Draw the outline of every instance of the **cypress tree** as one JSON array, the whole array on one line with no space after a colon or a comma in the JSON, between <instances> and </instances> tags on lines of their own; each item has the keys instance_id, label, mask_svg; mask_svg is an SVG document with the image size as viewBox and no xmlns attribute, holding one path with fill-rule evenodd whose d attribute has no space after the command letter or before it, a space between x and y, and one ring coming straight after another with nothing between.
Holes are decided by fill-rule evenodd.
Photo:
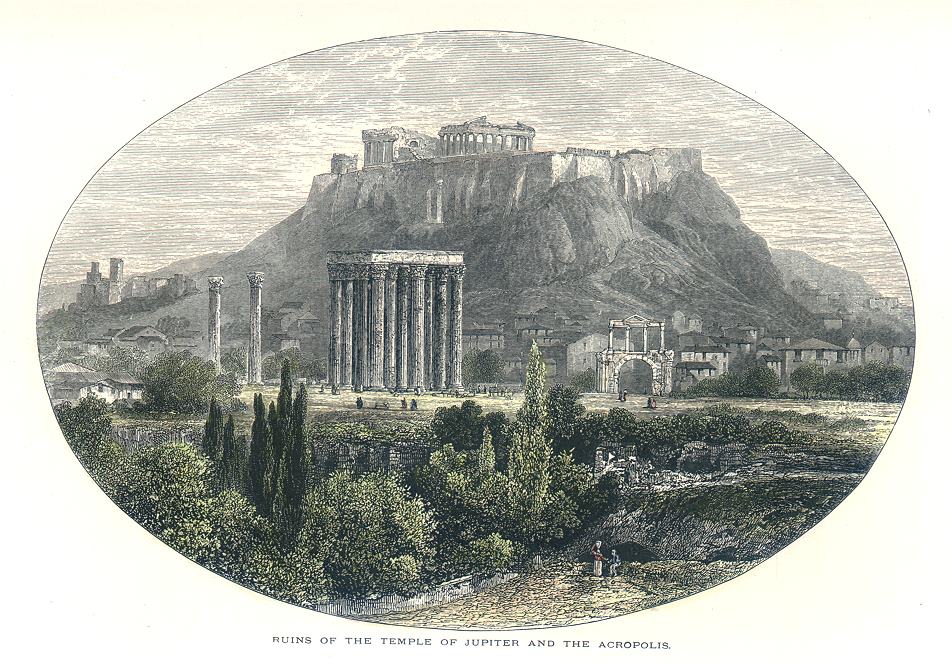
<instances>
[{"instance_id":1,"label":"cypress tree","mask_svg":"<svg viewBox=\"0 0 952 664\"><path fill-rule=\"evenodd\" d=\"M219 484L222 489L237 489L241 487L239 479L241 462L240 455L235 436L235 430L233 416L229 414L227 421L224 426L222 442L222 460L219 466Z\"/></svg>"},{"instance_id":2,"label":"cypress tree","mask_svg":"<svg viewBox=\"0 0 952 664\"><path fill-rule=\"evenodd\" d=\"M266 482L267 491L265 499L269 516L273 515L273 509L276 495L280 487L280 474L284 452L284 433L281 421L277 413L275 402L269 402L267 417L268 429L270 433L271 455Z\"/></svg>"},{"instance_id":3,"label":"cypress tree","mask_svg":"<svg viewBox=\"0 0 952 664\"><path fill-rule=\"evenodd\" d=\"M223 411L215 398L211 398L208 416L206 420L202 442L202 452L210 459L217 464L222 460L222 445L224 434L224 430Z\"/></svg>"},{"instance_id":4,"label":"cypress tree","mask_svg":"<svg viewBox=\"0 0 952 664\"><path fill-rule=\"evenodd\" d=\"M509 498L518 534L526 544L536 542L541 532L543 514L549 499L551 442L546 435L545 381L546 367L537 345L533 342L527 363L524 401L515 422L509 458Z\"/></svg>"},{"instance_id":5,"label":"cypress tree","mask_svg":"<svg viewBox=\"0 0 952 664\"><path fill-rule=\"evenodd\" d=\"M299 526L308 485L310 462L310 458L306 427L307 409L307 394L306 385L302 383L294 400L293 407L291 430L291 444L287 467L287 497L296 526Z\"/></svg>"},{"instance_id":6,"label":"cypress tree","mask_svg":"<svg viewBox=\"0 0 952 664\"><path fill-rule=\"evenodd\" d=\"M259 393L254 396L254 419L252 427L252 437L248 464L249 486L251 497L260 514L267 516L271 515L272 481L275 467L274 454L268 415L265 410L263 396Z\"/></svg>"},{"instance_id":7,"label":"cypress tree","mask_svg":"<svg viewBox=\"0 0 952 664\"><path fill-rule=\"evenodd\" d=\"M493 472L495 468L495 454L492 437L489 427L484 427L483 438L477 454L477 466L480 474L486 476Z\"/></svg>"}]
</instances>

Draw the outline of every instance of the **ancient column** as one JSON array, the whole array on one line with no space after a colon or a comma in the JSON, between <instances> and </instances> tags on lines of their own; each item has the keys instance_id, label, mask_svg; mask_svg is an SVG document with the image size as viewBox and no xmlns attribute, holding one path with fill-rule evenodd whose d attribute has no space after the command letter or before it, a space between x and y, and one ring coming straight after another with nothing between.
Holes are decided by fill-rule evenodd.
<instances>
[{"instance_id":1,"label":"ancient column","mask_svg":"<svg viewBox=\"0 0 952 664\"><path fill-rule=\"evenodd\" d=\"M441 390L446 388L447 347L446 343L447 321L447 294L448 270L444 267L437 267L435 273L434 316L434 333L433 364L432 371L434 388Z\"/></svg>"},{"instance_id":2,"label":"ancient column","mask_svg":"<svg viewBox=\"0 0 952 664\"><path fill-rule=\"evenodd\" d=\"M261 317L262 311L261 294L263 279L263 272L249 272L247 276L250 286L250 323L247 379L250 384L260 384L262 380L261 373Z\"/></svg>"},{"instance_id":3,"label":"ancient column","mask_svg":"<svg viewBox=\"0 0 952 664\"><path fill-rule=\"evenodd\" d=\"M385 279L387 272L387 265L371 265L370 270L370 283L368 315L369 369L369 379L367 383L370 388L381 390L384 386L384 351L385 319Z\"/></svg>"},{"instance_id":4,"label":"ancient column","mask_svg":"<svg viewBox=\"0 0 952 664\"><path fill-rule=\"evenodd\" d=\"M626 325L625 332L625 353L629 353L631 349L630 340L630 334L631 328Z\"/></svg>"},{"instance_id":5,"label":"ancient column","mask_svg":"<svg viewBox=\"0 0 952 664\"><path fill-rule=\"evenodd\" d=\"M340 266L329 266L329 304L328 308L329 328L328 358L327 365L328 382L332 385L337 386L341 385L341 340L342 320L341 311L343 291L342 272Z\"/></svg>"},{"instance_id":6,"label":"ancient column","mask_svg":"<svg viewBox=\"0 0 952 664\"><path fill-rule=\"evenodd\" d=\"M214 363L217 371L221 372L221 289L224 279L218 276L208 277L209 310L208 323L208 360Z\"/></svg>"},{"instance_id":7,"label":"ancient column","mask_svg":"<svg viewBox=\"0 0 952 664\"><path fill-rule=\"evenodd\" d=\"M648 327L646 324L643 330L643 338L643 352L646 353L648 352Z\"/></svg>"},{"instance_id":8,"label":"ancient column","mask_svg":"<svg viewBox=\"0 0 952 664\"><path fill-rule=\"evenodd\" d=\"M354 345L354 355L356 367L354 385L361 388L368 385L369 372L368 359L368 300L367 296L368 286L369 268L365 265L358 265L356 269L356 275L354 289L354 330L355 334Z\"/></svg>"},{"instance_id":9,"label":"ancient column","mask_svg":"<svg viewBox=\"0 0 952 664\"><path fill-rule=\"evenodd\" d=\"M431 266L426 269L424 285L424 313L423 317L424 329L424 370L423 383L426 389L430 389L433 383L432 378L433 338L433 291L434 273L435 267Z\"/></svg>"},{"instance_id":10,"label":"ancient column","mask_svg":"<svg viewBox=\"0 0 952 664\"><path fill-rule=\"evenodd\" d=\"M463 358L462 347L462 293L464 266L450 266L450 273L452 277L451 294L450 333L449 374L448 378L449 386L454 389L462 388L462 362Z\"/></svg>"},{"instance_id":11,"label":"ancient column","mask_svg":"<svg viewBox=\"0 0 952 664\"><path fill-rule=\"evenodd\" d=\"M614 327L610 327L609 331L608 340L608 350L614 350Z\"/></svg>"},{"instance_id":12,"label":"ancient column","mask_svg":"<svg viewBox=\"0 0 952 664\"><path fill-rule=\"evenodd\" d=\"M424 295L427 265L411 265L409 269L412 301L411 331L409 343L409 387L424 389L426 388L424 376L425 356L426 351L424 329Z\"/></svg>"},{"instance_id":13,"label":"ancient column","mask_svg":"<svg viewBox=\"0 0 952 664\"><path fill-rule=\"evenodd\" d=\"M340 384L344 386L352 386L354 381L353 364L353 335L354 319L353 314L354 292L354 283L352 278L354 274L353 266L346 266L342 283L341 318L342 318L340 340L340 361L341 367Z\"/></svg>"},{"instance_id":14,"label":"ancient column","mask_svg":"<svg viewBox=\"0 0 952 664\"><path fill-rule=\"evenodd\" d=\"M443 219L442 217L443 213L443 180L441 178L436 181L437 186L436 197L435 222L438 223L442 223Z\"/></svg>"},{"instance_id":15,"label":"ancient column","mask_svg":"<svg viewBox=\"0 0 952 664\"><path fill-rule=\"evenodd\" d=\"M663 355L665 351L665 323L661 321L659 325L660 339L660 350Z\"/></svg>"},{"instance_id":16,"label":"ancient column","mask_svg":"<svg viewBox=\"0 0 952 664\"><path fill-rule=\"evenodd\" d=\"M398 270L396 266L390 265L387 270L385 281L384 298L385 302L384 317L384 364L383 375L385 387L392 389L396 384L396 328L397 278Z\"/></svg>"},{"instance_id":17,"label":"ancient column","mask_svg":"<svg viewBox=\"0 0 952 664\"><path fill-rule=\"evenodd\" d=\"M407 369L408 359L408 333L409 311L409 273L407 267L400 265L397 282L396 323L396 389L405 390L408 384L408 373Z\"/></svg>"}]
</instances>

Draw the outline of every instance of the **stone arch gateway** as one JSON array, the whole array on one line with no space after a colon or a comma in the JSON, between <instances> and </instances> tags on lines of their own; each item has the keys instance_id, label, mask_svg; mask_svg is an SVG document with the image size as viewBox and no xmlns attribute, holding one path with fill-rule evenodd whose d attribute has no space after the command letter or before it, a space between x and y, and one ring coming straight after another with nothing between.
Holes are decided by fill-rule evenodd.
<instances>
[{"instance_id":1,"label":"stone arch gateway","mask_svg":"<svg viewBox=\"0 0 952 664\"><path fill-rule=\"evenodd\" d=\"M660 320L649 319L638 315L633 315L621 320L610 320L609 325L608 347L597 354L596 369L597 374L596 387L598 392L607 393L617 392L619 388L619 373L626 364L633 361L642 361L650 367L652 376L651 385L651 394L657 396L670 394L672 387L672 371L674 360L674 352L665 349L664 336L665 323ZM641 331L641 345L633 347L631 330ZM658 344L650 344L649 332L653 329L658 329ZM624 330L624 341L621 347L616 346L615 334Z\"/></svg>"}]
</instances>

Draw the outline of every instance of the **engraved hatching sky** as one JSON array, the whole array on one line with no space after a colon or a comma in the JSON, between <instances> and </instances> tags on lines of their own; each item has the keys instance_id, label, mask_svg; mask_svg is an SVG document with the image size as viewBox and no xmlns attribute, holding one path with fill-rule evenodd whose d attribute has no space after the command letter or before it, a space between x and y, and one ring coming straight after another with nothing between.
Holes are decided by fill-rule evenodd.
<instances>
[{"instance_id":1,"label":"engraved hatching sky","mask_svg":"<svg viewBox=\"0 0 952 664\"><path fill-rule=\"evenodd\" d=\"M535 150L560 150L569 145L623 150L667 146L701 148L705 168L740 207L743 221L775 247L798 249L830 263L860 272L874 288L909 302L908 284L895 244L871 202L838 164L794 127L753 101L701 76L643 56L570 40L527 34L468 32L404 36L344 45L299 56L251 72L210 91L159 120L123 148L97 173L68 213L51 250L44 277L50 283L80 279L91 261L124 256L128 275L148 271L176 260L208 252L237 250L305 203L313 174L327 172L332 152L362 153L362 128L398 125L435 134L440 126L487 114L491 121L522 121L536 128Z\"/></svg>"}]
</instances>

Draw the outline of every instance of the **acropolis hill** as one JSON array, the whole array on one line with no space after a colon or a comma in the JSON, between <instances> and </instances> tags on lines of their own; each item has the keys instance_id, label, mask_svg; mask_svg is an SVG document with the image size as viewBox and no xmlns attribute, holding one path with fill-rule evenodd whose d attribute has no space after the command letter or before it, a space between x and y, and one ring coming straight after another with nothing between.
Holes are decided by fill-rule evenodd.
<instances>
[{"instance_id":1,"label":"acropolis hill","mask_svg":"<svg viewBox=\"0 0 952 664\"><path fill-rule=\"evenodd\" d=\"M329 251L424 250L463 252L466 265L466 319L509 319L516 311L534 311L544 307L585 316L594 332L606 321L636 311L647 316L666 317L672 310L691 311L709 321L749 321L811 331L815 321L787 291L765 241L742 222L739 208L702 167L701 151L690 147L642 149L585 146L535 152L536 129L520 123L501 125L479 119L443 127L436 136L396 127L363 131L364 154L334 154L329 173L316 175L303 206L231 256L193 276L199 281L210 275L225 277L221 322L229 335L247 329L246 298L227 294L253 270L265 273L264 307L276 307L286 301L305 301L316 313L325 311L328 294L326 258ZM199 321L208 303L186 300L149 315L178 315Z\"/></svg>"},{"instance_id":2,"label":"acropolis hill","mask_svg":"<svg viewBox=\"0 0 952 664\"><path fill-rule=\"evenodd\" d=\"M342 214L361 208L386 209L392 213L394 224L419 222L454 223L478 208L503 206L507 214L517 211L525 202L560 184L572 182L588 177L598 178L608 183L612 192L632 211L636 210L648 195L667 185L678 175L685 172L702 173L701 151L691 148L658 148L647 151L632 150L612 156L576 153L567 151L527 152L499 152L435 157L394 162L336 174L330 173L315 176L304 215L319 212ZM331 203L332 210L320 207Z\"/></svg>"}]
</instances>

